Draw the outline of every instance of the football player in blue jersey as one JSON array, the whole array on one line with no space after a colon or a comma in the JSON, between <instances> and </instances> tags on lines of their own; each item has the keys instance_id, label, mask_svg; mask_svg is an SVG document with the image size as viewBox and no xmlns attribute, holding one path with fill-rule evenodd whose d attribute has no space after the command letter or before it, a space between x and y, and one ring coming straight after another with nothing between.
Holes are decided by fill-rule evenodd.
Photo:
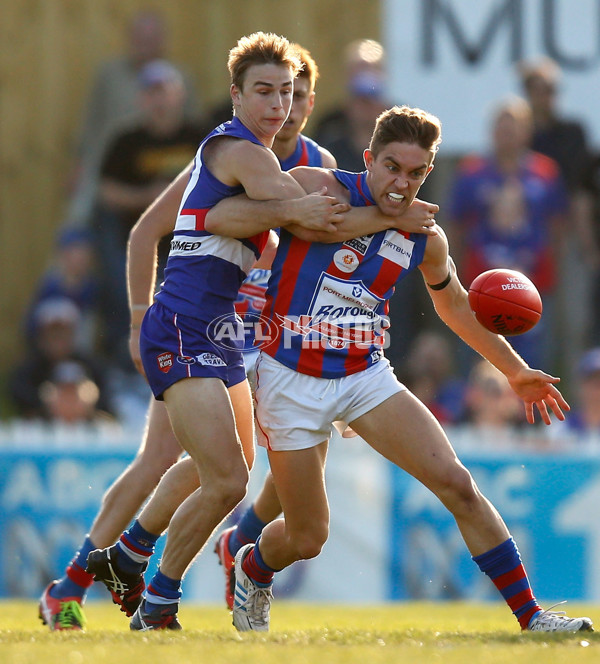
<instances>
[{"instance_id":1,"label":"football player in blue jersey","mask_svg":"<svg viewBox=\"0 0 600 664\"><path fill-rule=\"evenodd\" d=\"M144 317L140 331L140 352L144 371L156 399L165 401L173 429L203 485L184 499L168 522L168 538L159 568L149 584L145 599L133 614L131 629L181 628L177 617L183 575L215 528L244 497L254 451L252 405L240 343L231 347L215 347L210 337L213 320L237 326L233 304L244 278L266 245L270 227L261 226L243 240L211 234L203 223L209 210L222 199L244 191L256 199L287 199L303 197L304 192L281 167L271 148L291 109L294 80L302 65L295 50L285 38L273 34L258 33L242 38L229 54L228 65L232 82L233 119L212 131L200 145L179 210L164 279ZM154 547L158 535L144 529L137 520L114 547L90 552L86 569L118 595L135 584ZM313 212L302 223L309 228L335 228L330 217L336 213L335 200L327 196L316 196L309 202ZM114 581L118 569L119 581Z\"/></svg>"},{"instance_id":2,"label":"football player in blue jersey","mask_svg":"<svg viewBox=\"0 0 600 664\"><path fill-rule=\"evenodd\" d=\"M292 106L289 116L275 138L273 150L280 161L284 171L301 165L331 168L336 168L335 157L302 133L314 108L316 83L318 76L318 67L308 50L295 43L303 67L295 80ZM225 600L229 609L233 609L233 574L234 556L241 546L256 539L265 525L280 515L282 510L269 472L261 490L252 504L246 508L239 522L223 531L218 537L215 549L225 574ZM246 324L244 361L250 385L254 389L256 379L255 366L260 350L254 344L254 330L259 323L270 273L270 266L277 240L276 235L273 242L273 251L265 251L258 264L266 267L257 267L252 270L240 289L236 310Z\"/></svg>"},{"instance_id":3,"label":"football player in blue jersey","mask_svg":"<svg viewBox=\"0 0 600 664\"><path fill-rule=\"evenodd\" d=\"M230 176L226 167L220 177L233 187L238 179L241 187L255 189L259 196L276 197L287 189L290 195L301 196L303 192L291 177L280 179L281 169L268 148L288 115L292 99L293 79L300 65L296 53L285 40L261 33L240 41L237 51L232 50L231 61L234 93L238 114L255 133L248 131L248 136L257 136L255 144L248 140L233 141L229 139L214 141L234 152L241 142L240 154L227 158L240 172ZM82 629L85 621L81 608L87 590L95 577L86 571L86 559L93 549L109 547L124 529L165 472L182 454L182 449L172 430L171 423L163 403L154 400L150 405L147 428L137 457L105 494L100 511L89 534L60 580L52 582L45 590L40 601L40 617L53 630ZM233 428L229 398L240 411L237 430L246 450L248 466L252 464L253 444L251 403L241 368L240 381L231 385L229 396L221 391L220 406L228 423L226 428L234 451L239 451L239 439ZM132 322L135 352L139 361L139 326L151 300L154 283L154 260L148 270L138 278L137 291L131 298ZM150 210L148 217L157 212L164 215L170 227L163 235L173 230L173 220L176 216L192 170L192 165L174 181L165 194ZM312 216L312 224L330 226L331 218L336 219L331 197L317 197L304 197L297 209L298 214ZM113 597L130 615L140 603L143 584L122 584L111 589ZM245 464L237 456L237 486L225 503L242 496L245 485ZM203 366L211 376L218 372L222 359L207 357ZM232 268L234 283L243 272L238 265ZM130 273L136 273L138 269L134 256L129 267ZM169 368L169 360L165 355L160 373ZM137 235L143 245L146 227ZM263 181L270 183L266 190L260 190ZM251 250L253 260L260 247ZM204 475L207 479L210 471L206 469ZM264 47L263 55L255 56ZM262 172L262 181L255 173ZM241 170L245 164L248 175ZM217 172L220 167L210 165Z\"/></svg>"}]
</instances>

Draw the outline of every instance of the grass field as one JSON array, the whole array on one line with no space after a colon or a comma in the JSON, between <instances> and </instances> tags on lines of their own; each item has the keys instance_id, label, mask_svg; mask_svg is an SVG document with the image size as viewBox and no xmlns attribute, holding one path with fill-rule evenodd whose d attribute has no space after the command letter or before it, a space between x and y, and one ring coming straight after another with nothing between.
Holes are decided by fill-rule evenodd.
<instances>
[{"instance_id":1,"label":"grass field","mask_svg":"<svg viewBox=\"0 0 600 664\"><path fill-rule=\"evenodd\" d=\"M324 663L359 664L436 664L510 664L520 662L542 662L546 664L600 663L600 632L569 635L522 634L515 620L503 604L413 603L354 607L327 605L303 605L281 602L273 606L270 633L236 633L227 611L217 606L182 606L179 615L185 631L175 633L159 632L141 633L129 631L128 619L111 603L95 602L86 607L88 626L85 632L52 633L38 620L36 602L0 602L0 664L120 664L126 662L173 664L201 663L206 664L319 664ZM600 624L600 607L568 604L569 615L588 615Z\"/></svg>"}]
</instances>

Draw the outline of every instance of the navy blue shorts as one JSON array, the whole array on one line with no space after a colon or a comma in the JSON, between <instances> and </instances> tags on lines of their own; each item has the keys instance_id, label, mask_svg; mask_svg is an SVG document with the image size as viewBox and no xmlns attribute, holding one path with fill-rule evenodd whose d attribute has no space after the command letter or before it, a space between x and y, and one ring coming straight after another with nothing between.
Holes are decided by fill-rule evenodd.
<instances>
[{"instance_id":1,"label":"navy blue shorts","mask_svg":"<svg viewBox=\"0 0 600 664\"><path fill-rule=\"evenodd\" d=\"M140 332L140 353L147 379L155 398L161 400L166 389L180 380L191 377L215 377L221 379L227 387L231 387L243 381L246 377L243 356L241 350L220 346L212 342L207 333L208 324L198 319L174 313L156 301L149 309L144 318ZM239 347L243 348L243 340Z\"/></svg>"}]
</instances>

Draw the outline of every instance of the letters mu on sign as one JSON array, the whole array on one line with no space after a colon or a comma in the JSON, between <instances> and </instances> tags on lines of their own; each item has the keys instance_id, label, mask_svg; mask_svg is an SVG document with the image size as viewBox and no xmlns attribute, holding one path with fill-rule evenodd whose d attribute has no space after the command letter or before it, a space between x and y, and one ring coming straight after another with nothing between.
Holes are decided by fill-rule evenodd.
<instances>
[{"instance_id":1,"label":"letters mu on sign","mask_svg":"<svg viewBox=\"0 0 600 664\"><path fill-rule=\"evenodd\" d=\"M561 111L583 122L594 144L600 144L600 87L598 83L600 64L600 0L451 0L384 0L382 21L389 68L389 102L421 107L440 117L443 127L443 153L462 153L487 147L488 143L490 114L495 104L508 95L522 94L516 66L518 62L548 56L555 60L562 70L560 97Z\"/></svg>"}]
</instances>

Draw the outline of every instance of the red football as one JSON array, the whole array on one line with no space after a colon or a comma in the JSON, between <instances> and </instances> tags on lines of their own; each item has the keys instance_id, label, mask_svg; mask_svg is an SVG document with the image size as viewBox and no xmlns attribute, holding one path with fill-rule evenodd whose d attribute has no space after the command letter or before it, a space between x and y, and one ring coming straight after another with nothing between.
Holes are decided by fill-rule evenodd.
<instances>
[{"instance_id":1,"label":"red football","mask_svg":"<svg viewBox=\"0 0 600 664\"><path fill-rule=\"evenodd\" d=\"M530 279L518 271L506 269L493 269L482 273L474 279L469 289L468 297L470 306L479 322L490 331L506 336L523 334L535 326L541 318L542 310L542 303L540 295L536 287Z\"/></svg>"}]
</instances>

